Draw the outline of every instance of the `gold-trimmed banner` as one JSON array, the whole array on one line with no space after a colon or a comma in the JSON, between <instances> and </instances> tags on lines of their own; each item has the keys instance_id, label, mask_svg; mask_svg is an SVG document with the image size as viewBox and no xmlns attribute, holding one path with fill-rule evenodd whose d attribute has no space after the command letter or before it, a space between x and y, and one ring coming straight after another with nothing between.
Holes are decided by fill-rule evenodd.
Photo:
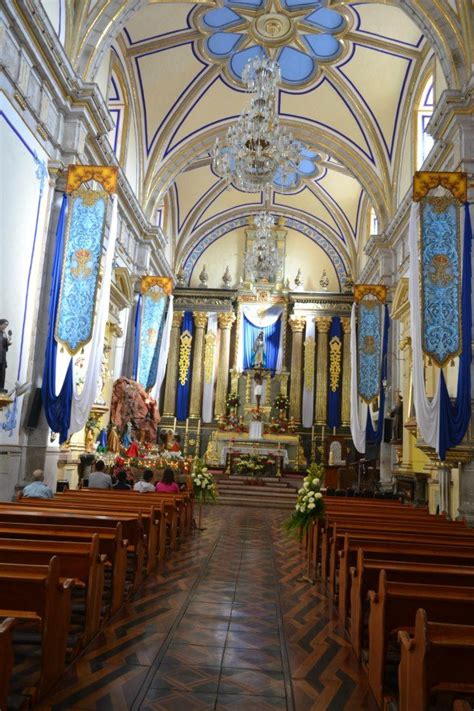
<instances>
[{"instance_id":1,"label":"gold-trimmed banner","mask_svg":"<svg viewBox=\"0 0 474 711\"><path fill-rule=\"evenodd\" d=\"M387 287L383 285L369 284L355 284L354 287L354 299L356 303L359 303L365 296L370 295L374 296L379 302L383 304L386 302L387 294Z\"/></svg>"},{"instance_id":2,"label":"gold-trimmed banner","mask_svg":"<svg viewBox=\"0 0 474 711\"><path fill-rule=\"evenodd\" d=\"M172 278L168 277L152 276L144 276L141 280L140 287L141 293L144 294L150 291L154 287L159 287L164 295L169 295L172 293L173 283ZM159 292L159 289L155 290Z\"/></svg>"}]
</instances>

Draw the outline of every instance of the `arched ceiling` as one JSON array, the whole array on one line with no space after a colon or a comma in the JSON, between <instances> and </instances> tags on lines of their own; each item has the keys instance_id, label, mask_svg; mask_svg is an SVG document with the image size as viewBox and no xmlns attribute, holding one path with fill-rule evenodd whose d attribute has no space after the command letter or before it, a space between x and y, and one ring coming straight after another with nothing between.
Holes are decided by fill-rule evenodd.
<instances>
[{"instance_id":1,"label":"arched ceiling","mask_svg":"<svg viewBox=\"0 0 474 711\"><path fill-rule=\"evenodd\" d=\"M211 168L213 142L235 121L248 101L239 76L246 58L263 50L280 61L283 81L278 103L281 120L314 154L314 170L293 193L271 191L269 207L273 213L297 220L332 245L347 270L354 273L370 206L374 206L382 229L387 225L403 195L398 195L398 178L415 89L432 64L435 52L451 87L462 85L461 66L469 49L462 40L467 17L461 12L463 0L352 1L348 0L218 0L208 3L84 0L81 32L69 39L69 54L86 79L94 77L112 39L115 65L120 61L128 87L138 140L139 196L151 220L159 214L174 246L175 267L185 262L206 236L233 220L240 219L263 207L263 195L228 190Z\"/></svg>"}]
</instances>

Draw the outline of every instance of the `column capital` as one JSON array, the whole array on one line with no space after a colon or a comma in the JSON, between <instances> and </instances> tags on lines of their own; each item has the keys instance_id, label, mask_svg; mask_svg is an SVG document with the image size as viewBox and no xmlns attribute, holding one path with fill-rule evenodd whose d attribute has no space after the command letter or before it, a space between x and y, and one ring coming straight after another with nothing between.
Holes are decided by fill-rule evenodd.
<instances>
[{"instance_id":1,"label":"column capital","mask_svg":"<svg viewBox=\"0 0 474 711\"><path fill-rule=\"evenodd\" d=\"M208 314L205 312L194 312L193 317L196 328L200 328L204 329L206 327L208 319Z\"/></svg>"},{"instance_id":2,"label":"column capital","mask_svg":"<svg viewBox=\"0 0 474 711\"><path fill-rule=\"evenodd\" d=\"M323 316L319 316L315 318L315 321L318 333L328 333L330 329L332 320L331 317Z\"/></svg>"},{"instance_id":3,"label":"column capital","mask_svg":"<svg viewBox=\"0 0 474 711\"><path fill-rule=\"evenodd\" d=\"M344 334L350 334L351 330L351 321L350 317L342 317L341 320L342 327Z\"/></svg>"},{"instance_id":4,"label":"column capital","mask_svg":"<svg viewBox=\"0 0 474 711\"><path fill-rule=\"evenodd\" d=\"M304 331L307 319L293 315L289 318L288 322L293 333L302 332Z\"/></svg>"},{"instance_id":5,"label":"column capital","mask_svg":"<svg viewBox=\"0 0 474 711\"><path fill-rule=\"evenodd\" d=\"M236 319L234 312L223 312L218 314L218 324L220 329L231 329L232 325Z\"/></svg>"},{"instance_id":6,"label":"column capital","mask_svg":"<svg viewBox=\"0 0 474 711\"><path fill-rule=\"evenodd\" d=\"M175 328L179 328L181 325L183 317L183 312L181 311L175 311L173 314L172 327Z\"/></svg>"}]
</instances>

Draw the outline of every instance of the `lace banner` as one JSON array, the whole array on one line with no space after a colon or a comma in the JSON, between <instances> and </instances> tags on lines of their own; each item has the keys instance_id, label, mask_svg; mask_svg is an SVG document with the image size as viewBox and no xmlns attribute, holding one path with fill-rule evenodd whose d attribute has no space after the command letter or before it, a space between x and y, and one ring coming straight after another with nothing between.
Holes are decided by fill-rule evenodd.
<instances>
[{"instance_id":1,"label":"lace banner","mask_svg":"<svg viewBox=\"0 0 474 711\"><path fill-rule=\"evenodd\" d=\"M142 307L139 342L138 380L145 389L155 386L158 360L163 333L163 327L168 299L168 295L171 290L171 282L170 278L154 277L144 277L141 284L142 298Z\"/></svg>"},{"instance_id":2,"label":"lace banner","mask_svg":"<svg viewBox=\"0 0 474 711\"><path fill-rule=\"evenodd\" d=\"M366 295L358 304L357 362L358 376L358 393L362 400L369 404L378 397L380 389L380 377L382 334L382 304Z\"/></svg>"}]
</instances>

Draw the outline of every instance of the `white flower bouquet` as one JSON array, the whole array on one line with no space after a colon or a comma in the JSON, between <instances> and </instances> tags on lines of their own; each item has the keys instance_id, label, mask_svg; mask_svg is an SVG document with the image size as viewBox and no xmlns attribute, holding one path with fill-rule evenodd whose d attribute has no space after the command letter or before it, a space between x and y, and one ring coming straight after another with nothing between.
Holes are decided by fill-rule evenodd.
<instances>
[{"instance_id":1,"label":"white flower bouquet","mask_svg":"<svg viewBox=\"0 0 474 711\"><path fill-rule=\"evenodd\" d=\"M196 458L194 461L191 476L193 484L193 489L196 500L200 503L208 503L213 502L217 499L218 493L217 487L214 481L213 475L209 472L202 459Z\"/></svg>"},{"instance_id":2,"label":"white flower bouquet","mask_svg":"<svg viewBox=\"0 0 474 711\"><path fill-rule=\"evenodd\" d=\"M303 481L303 485L298 491L298 496L294 511L291 517L285 522L285 527L288 531L296 533L302 536L305 531L313 520L324 515L324 503L322 494L320 491L324 475L324 467L320 464L313 463L309 469L307 469L307 474Z\"/></svg>"}]
</instances>

